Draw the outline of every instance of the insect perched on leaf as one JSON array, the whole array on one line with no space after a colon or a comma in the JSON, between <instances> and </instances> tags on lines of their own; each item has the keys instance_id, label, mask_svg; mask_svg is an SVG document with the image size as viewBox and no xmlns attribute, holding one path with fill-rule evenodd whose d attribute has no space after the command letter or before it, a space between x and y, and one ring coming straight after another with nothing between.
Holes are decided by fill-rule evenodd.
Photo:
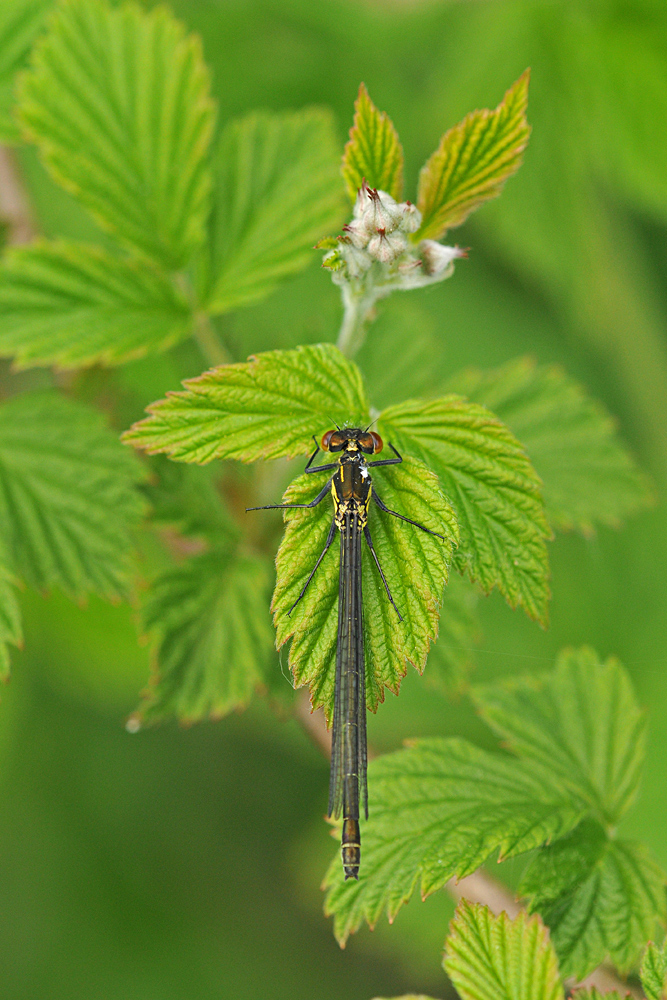
<instances>
[{"instance_id":1,"label":"insect perched on leaf","mask_svg":"<svg viewBox=\"0 0 667 1000\"><path fill-rule=\"evenodd\" d=\"M287 613L291 613L302 598L335 537L336 529L341 533L337 645L332 746L328 815L343 818L342 839L342 859L345 878L358 878L361 854L359 821L361 800L368 818L366 710L362 591L361 537L363 533L378 570L388 597L401 622L402 617L394 601L374 547L368 523L368 516L371 499L384 512L401 519L444 541L444 537L385 505L373 487L369 468L399 464L404 460L390 442L395 457L369 463L365 457L380 452L384 445L379 435L366 429L337 427L324 434L320 445L314 437L316 447L305 468L306 474L335 470L316 497L308 504L276 504L253 508L248 510L272 509L312 508L321 503L330 491L333 499L334 514L324 547L298 596ZM321 448L325 451L339 454L336 462L318 466L312 464Z\"/></svg>"}]
</instances>

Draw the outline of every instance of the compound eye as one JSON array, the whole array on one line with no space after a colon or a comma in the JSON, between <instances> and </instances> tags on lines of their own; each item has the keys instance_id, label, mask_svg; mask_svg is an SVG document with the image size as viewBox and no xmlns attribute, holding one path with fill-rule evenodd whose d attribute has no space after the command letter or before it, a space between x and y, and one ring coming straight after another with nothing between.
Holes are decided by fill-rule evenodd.
<instances>
[{"instance_id":1,"label":"compound eye","mask_svg":"<svg viewBox=\"0 0 667 1000\"><path fill-rule=\"evenodd\" d=\"M379 434L374 432L370 432L370 436L373 440L374 446L373 452L376 453L380 452L383 448L383 443L382 439Z\"/></svg>"},{"instance_id":2,"label":"compound eye","mask_svg":"<svg viewBox=\"0 0 667 1000\"><path fill-rule=\"evenodd\" d=\"M323 436L321 442L321 446L323 451L328 451L331 439L335 432L334 430L328 430Z\"/></svg>"},{"instance_id":3,"label":"compound eye","mask_svg":"<svg viewBox=\"0 0 667 1000\"><path fill-rule=\"evenodd\" d=\"M372 435L366 432L359 435L357 439L360 449L367 454L373 454L375 446Z\"/></svg>"}]
</instances>

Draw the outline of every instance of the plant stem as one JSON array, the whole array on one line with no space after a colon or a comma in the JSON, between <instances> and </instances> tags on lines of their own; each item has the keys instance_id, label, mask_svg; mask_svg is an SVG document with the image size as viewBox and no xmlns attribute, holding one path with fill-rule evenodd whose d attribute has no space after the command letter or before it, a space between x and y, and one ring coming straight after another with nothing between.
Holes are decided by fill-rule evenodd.
<instances>
[{"instance_id":1,"label":"plant stem","mask_svg":"<svg viewBox=\"0 0 667 1000\"><path fill-rule=\"evenodd\" d=\"M346 356L350 358L355 356L364 342L367 330L373 318L374 306L377 296L374 292L370 294L353 290L349 285L343 285L342 294L344 309L344 315L337 343L339 350Z\"/></svg>"},{"instance_id":2,"label":"plant stem","mask_svg":"<svg viewBox=\"0 0 667 1000\"><path fill-rule=\"evenodd\" d=\"M211 323L210 318L205 312L198 312L195 317L194 337L206 362L212 367L230 363L231 359L229 354L218 336Z\"/></svg>"}]
</instances>

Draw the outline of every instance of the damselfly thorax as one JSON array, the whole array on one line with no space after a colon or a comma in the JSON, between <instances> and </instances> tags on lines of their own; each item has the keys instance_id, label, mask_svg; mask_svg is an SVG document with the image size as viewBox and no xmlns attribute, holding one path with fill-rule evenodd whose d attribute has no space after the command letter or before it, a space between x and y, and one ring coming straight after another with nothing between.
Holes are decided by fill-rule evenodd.
<instances>
[{"instance_id":1,"label":"damselfly thorax","mask_svg":"<svg viewBox=\"0 0 667 1000\"><path fill-rule=\"evenodd\" d=\"M394 458L368 462L366 456L382 451L383 443L379 435L366 429L337 427L324 434L320 445L314 437L316 447L305 468L306 473L329 471L334 473L315 498L309 504L279 504L250 509L268 509L311 508L321 503L330 492L333 499L334 513L325 545L288 615L292 612L302 598L332 543L337 530L341 534L337 645L333 729L328 814L333 817L343 816L341 851L345 878L358 878L361 850L359 821L361 800L368 817L365 673L362 587L362 533L382 580L386 593L401 622L402 617L394 601L373 544L368 522L371 500L382 511L407 522L430 534L443 537L404 515L389 509L374 490L369 468L401 464L402 458L390 442ZM319 466L312 465L320 449L337 455L336 462Z\"/></svg>"}]
</instances>

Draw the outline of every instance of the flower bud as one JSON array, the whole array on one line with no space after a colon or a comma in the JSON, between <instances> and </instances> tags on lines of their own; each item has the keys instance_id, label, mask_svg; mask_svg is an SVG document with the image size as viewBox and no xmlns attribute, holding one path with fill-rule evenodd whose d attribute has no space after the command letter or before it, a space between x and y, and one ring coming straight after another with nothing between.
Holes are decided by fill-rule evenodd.
<instances>
[{"instance_id":1,"label":"flower bud","mask_svg":"<svg viewBox=\"0 0 667 1000\"><path fill-rule=\"evenodd\" d=\"M415 233L419 228L422 221L422 214L412 202L407 201L397 206L401 213L401 219L398 227L405 233Z\"/></svg>"},{"instance_id":2,"label":"flower bud","mask_svg":"<svg viewBox=\"0 0 667 1000\"><path fill-rule=\"evenodd\" d=\"M466 252L457 247L452 247L444 245L432 240L423 240L419 245L419 253L424 263L425 271L431 277L439 276L452 269L454 260L466 256Z\"/></svg>"},{"instance_id":3,"label":"flower bud","mask_svg":"<svg viewBox=\"0 0 667 1000\"><path fill-rule=\"evenodd\" d=\"M379 231L369 242L367 248L368 254L372 256L381 263L388 264L392 264L407 248L407 241L404 235L399 232L391 232Z\"/></svg>"}]
</instances>

